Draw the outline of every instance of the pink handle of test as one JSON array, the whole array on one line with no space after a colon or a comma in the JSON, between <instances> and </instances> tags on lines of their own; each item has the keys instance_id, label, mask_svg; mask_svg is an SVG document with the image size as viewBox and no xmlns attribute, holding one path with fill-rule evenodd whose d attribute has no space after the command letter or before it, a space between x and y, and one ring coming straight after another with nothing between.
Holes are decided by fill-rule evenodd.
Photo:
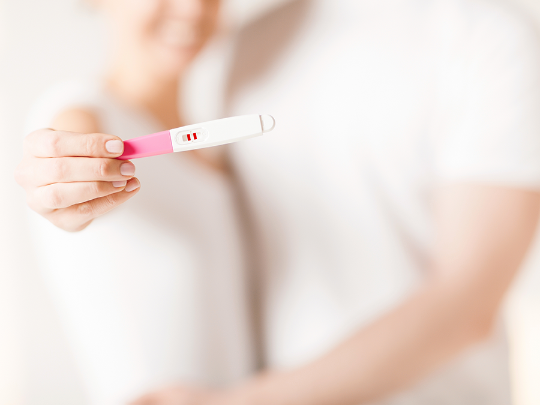
<instances>
[{"instance_id":1,"label":"pink handle of test","mask_svg":"<svg viewBox=\"0 0 540 405\"><path fill-rule=\"evenodd\" d=\"M165 154L173 152L173 148L169 130L156 133L124 141L124 152L118 159L123 160L127 160Z\"/></svg>"}]
</instances>

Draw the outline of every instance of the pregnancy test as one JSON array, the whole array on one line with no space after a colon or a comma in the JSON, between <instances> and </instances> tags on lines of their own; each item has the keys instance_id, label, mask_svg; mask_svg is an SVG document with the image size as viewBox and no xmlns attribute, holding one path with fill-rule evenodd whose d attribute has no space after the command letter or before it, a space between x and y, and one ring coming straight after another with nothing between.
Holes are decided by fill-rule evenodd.
<instances>
[{"instance_id":1,"label":"pregnancy test","mask_svg":"<svg viewBox=\"0 0 540 405\"><path fill-rule=\"evenodd\" d=\"M117 159L124 160L133 159L177 152L181 152L227 144L258 136L273 130L275 126L275 119L269 115L244 115L196 124L147 135L124 141L124 153Z\"/></svg>"}]
</instances>

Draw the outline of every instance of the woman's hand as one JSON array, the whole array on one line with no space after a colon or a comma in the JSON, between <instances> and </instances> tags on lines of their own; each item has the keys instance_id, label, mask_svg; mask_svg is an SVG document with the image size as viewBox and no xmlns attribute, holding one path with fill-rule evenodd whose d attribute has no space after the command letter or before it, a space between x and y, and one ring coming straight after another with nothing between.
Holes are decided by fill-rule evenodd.
<instances>
[{"instance_id":1,"label":"woman's hand","mask_svg":"<svg viewBox=\"0 0 540 405\"><path fill-rule=\"evenodd\" d=\"M158 390L154 392L147 394L128 405L237 405L233 402L229 401L228 395L224 392L207 390L199 388L184 386L175 386Z\"/></svg>"},{"instance_id":2,"label":"woman's hand","mask_svg":"<svg viewBox=\"0 0 540 405\"><path fill-rule=\"evenodd\" d=\"M67 231L78 231L83 229L95 218L106 213L125 202L136 194L141 183L134 177L135 169L134 163L114 159L123 153L123 141L116 136L97 133L87 134L43 129L34 132L27 136L24 143L24 156L15 173L16 181L26 190L28 206L58 227Z\"/></svg>"}]
</instances>

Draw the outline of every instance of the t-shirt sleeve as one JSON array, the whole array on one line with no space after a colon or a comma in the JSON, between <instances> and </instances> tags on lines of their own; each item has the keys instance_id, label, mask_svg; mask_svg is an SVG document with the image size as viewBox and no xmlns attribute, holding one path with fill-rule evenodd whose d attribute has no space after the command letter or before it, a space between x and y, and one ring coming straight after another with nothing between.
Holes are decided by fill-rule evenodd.
<instances>
[{"instance_id":1,"label":"t-shirt sleeve","mask_svg":"<svg viewBox=\"0 0 540 405\"><path fill-rule=\"evenodd\" d=\"M435 176L441 181L476 181L530 188L540 188L540 39L533 25L518 17L498 10L484 15L473 22L461 23L461 35L446 36L444 55L439 59L441 75L438 79L440 99L438 104L440 108L439 127L435 141Z\"/></svg>"}]
</instances>

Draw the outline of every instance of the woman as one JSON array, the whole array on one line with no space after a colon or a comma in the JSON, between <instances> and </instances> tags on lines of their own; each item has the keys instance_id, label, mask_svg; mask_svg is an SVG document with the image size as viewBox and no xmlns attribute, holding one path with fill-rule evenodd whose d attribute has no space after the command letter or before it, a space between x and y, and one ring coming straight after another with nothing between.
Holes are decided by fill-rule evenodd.
<instances>
[{"instance_id":1,"label":"woman","mask_svg":"<svg viewBox=\"0 0 540 405\"><path fill-rule=\"evenodd\" d=\"M480 0L388 0L366 1L332 0L295 0L244 29L240 36L231 82L229 106L232 115L256 109L274 114L279 125L271 136L232 146L235 173L243 183L263 272L262 295L265 358L269 371L225 392L198 391L180 385L148 394L135 403L139 405L354 405L372 403L398 405L510 404L506 349L497 311L526 251L536 227L540 205L540 46L535 33L507 10Z\"/></svg>"},{"instance_id":2,"label":"woman","mask_svg":"<svg viewBox=\"0 0 540 405\"><path fill-rule=\"evenodd\" d=\"M122 405L153 388L180 381L209 386L230 384L250 373L252 366L250 334L246 309L240 234L231 191L219 165L212 165L199 155L187 153L142 160L134 163L115 160L124 150L120 138L101 133L115 134L125 139L185 125L178 93L186 69L210 38L218 22L219 0L98 0L96 5L106 18L110 29L111 58L102 79L64 83L50 90L36 105L30 119L32 128L48 127L55 129L35 131L25 141L25 157L17 173L17 179L26 188L30 207L44 218L32 218L41 267L65 322L92 404L99 405Z\"/></svg>"}]
</instances>

